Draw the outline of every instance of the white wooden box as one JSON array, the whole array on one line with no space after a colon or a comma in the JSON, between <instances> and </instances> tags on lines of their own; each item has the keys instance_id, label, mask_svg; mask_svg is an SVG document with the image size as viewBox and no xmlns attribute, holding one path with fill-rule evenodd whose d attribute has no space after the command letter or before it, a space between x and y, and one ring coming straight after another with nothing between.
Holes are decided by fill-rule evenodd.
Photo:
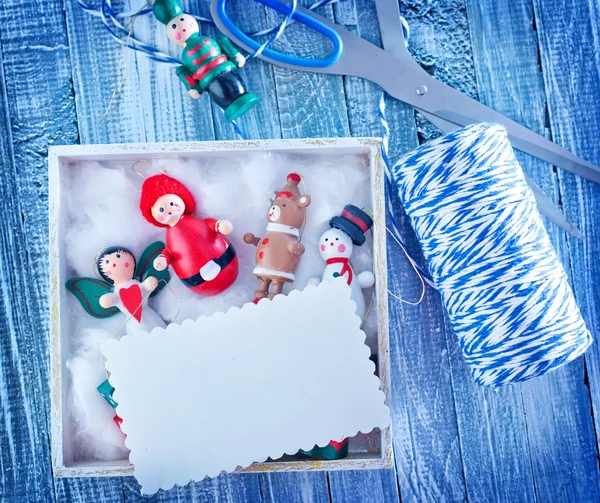
<instances>
[{"instance_id":1,"label":"white wooden box","mask_svg":"<svg viewBox=\"0 0 600 503\"><path fill-rule=\"evenodd\" d=\"M50 147L49 156L49 235L51 338L51 420L52 460L54 475L61 477L98 476L125 476L133 474L133 467L127 459L117 461L75 460L70 452L72 428L68 427L69 412L66 399L69 375L65 367L74 334L69 333L67 295L64 285L67 278L67 269L64 236L69 210L64 203L66 191L77 189L64 182L66 170L77 169L79 162L98 161L98 169L110 168L111 163L133 163L141 159L153 161L185 158L189 159L204 158L209 161L222 162L233 159L238 163L246 157L264 153L282 160L303 158L310 166L312 158L334 169L344 169L343 163L352 157L364 173L364 181L357 185L356 192L362 191L374 215L372 254L376 282L370 314L374 327L371 345L378 358L378 372L387 403L390 402L386 236L384 224L384 170L380 150L380 138L341 138L324 139L206 142ZM392 443L390 428L351 439L349 456L345 459L332 461L298 459L291 457L281 461L258 463L240 471L249 472L297 471L385 468L392 466ZM224 305L222 311L231 306Z\"/></svg>"}]
</instances>

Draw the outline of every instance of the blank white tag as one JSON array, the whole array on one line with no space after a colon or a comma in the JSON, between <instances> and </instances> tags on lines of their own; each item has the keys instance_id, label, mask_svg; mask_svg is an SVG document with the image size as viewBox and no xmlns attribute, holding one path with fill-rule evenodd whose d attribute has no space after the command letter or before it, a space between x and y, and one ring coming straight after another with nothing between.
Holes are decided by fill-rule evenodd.
<instances>
[{"instance_id":1,"label":"blank white tag","mask_svg":"<svg viewBox=\"0 0 600 503\"><path fill-rule=\"evenodd\" d=\"M102 347L118 407L135 476L146 494L210 477L258 462L305 450L379 427L383 429L389 425L389 411L369 357L370 353L346 281L338 280L259 302L183 323L106 342Z\"/></svg>"}]
</instances>

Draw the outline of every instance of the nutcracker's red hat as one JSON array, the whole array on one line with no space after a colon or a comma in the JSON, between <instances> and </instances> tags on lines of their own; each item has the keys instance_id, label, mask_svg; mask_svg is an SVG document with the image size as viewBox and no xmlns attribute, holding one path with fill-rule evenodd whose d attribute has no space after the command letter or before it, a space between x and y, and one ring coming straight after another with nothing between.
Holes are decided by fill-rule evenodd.
<instances>
[{"instance_id":1,"label":"nutcracker's red hat","mask_svg":"<svg viewBox=\"0 0 600 503\"><path fill-rule=\"evenodd\" d=\"M165 227L168 225L157 222L152 215L151 209L159 197L169 194L173 194L179 196L183 201L185 205L185 209L184 214L190 214L194 212L196 203L192 194L187 187L177 180L166 175L162 174L147 178L144 182L142 186L140 204L140 210L147 221L156 226L161 227Z\"/></svg>"}]
</instances>

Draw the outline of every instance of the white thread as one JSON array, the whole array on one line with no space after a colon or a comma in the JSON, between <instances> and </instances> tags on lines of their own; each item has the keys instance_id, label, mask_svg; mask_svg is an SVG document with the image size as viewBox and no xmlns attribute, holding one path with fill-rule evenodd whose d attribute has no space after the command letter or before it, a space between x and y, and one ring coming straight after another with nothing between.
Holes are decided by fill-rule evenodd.
<instances>
[{"instance_id":1,"label":"white thread","mask_svg":"<svg viewBox=\"0 0 600 503\"><path fill-rule=\"evenodd\" d=\"M425 282L432 288L437 289L429 274L415 261L408 251L407 246L400 234L397 223L394 216L394 209L391 197L394 187L390 170L388 153L389 131L389 127L385 113L385 93L382 93L379 104L378 112L383 130L381 149L382 158L384 163L385 175L385 182L387 193L386 198L387 210L387 214L390 225L386 227L409 261L421 281Z\"/></svg>"},{"instance_id":2,"label":"white thread","mask_svg":"<svg viewBox=\"0 0 600 503\"><path fill-rule=\"evenodd\" d=\"M259 48L249 55L247 57L248 60L255 58L261 55L263 51L279 38L285 29L292 20L292 18L297 8L297 0L292 0L292 3L290 12L279 26L277 30L273 36L262 44Z\"/></svg>"}]
</instances>

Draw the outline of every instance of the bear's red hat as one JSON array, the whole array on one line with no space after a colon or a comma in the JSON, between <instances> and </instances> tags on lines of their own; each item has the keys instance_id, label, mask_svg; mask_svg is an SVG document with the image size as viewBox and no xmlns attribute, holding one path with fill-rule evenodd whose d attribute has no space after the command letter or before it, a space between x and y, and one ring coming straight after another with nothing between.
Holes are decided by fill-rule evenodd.
<instances>
[{"instance_id":1,"label":"bear's red hat","mask_svg":"<svg viewBox=\"0 0 600 503\"><path fill-rule=\"evenodd\" d=\"M147 221L156 226L161 227L167 227L167 225L157 222L152 215L151 209L159 197L169 194L173 194L179 196L183 201L185 205L185 209L184 214L191 214L195 209L195 201L193 195L185 185L175 179L163 174L148 177L144 182L142 186L140 204L140 210Z\"/></svg>"},{"instance_id":2,"label":"bear's red hat","mask_svg":"<svg viewBox=\"0 0 600 503\"><path fill-rule=\"evenodd\" d=\"M301 179L300 175L296 173L289 173L286 178L286 186L280 191L276 192L276 198L287 198L300 197L300 193L298 188L298 184L300 183Z\"/></svg>"}]
</instances>

